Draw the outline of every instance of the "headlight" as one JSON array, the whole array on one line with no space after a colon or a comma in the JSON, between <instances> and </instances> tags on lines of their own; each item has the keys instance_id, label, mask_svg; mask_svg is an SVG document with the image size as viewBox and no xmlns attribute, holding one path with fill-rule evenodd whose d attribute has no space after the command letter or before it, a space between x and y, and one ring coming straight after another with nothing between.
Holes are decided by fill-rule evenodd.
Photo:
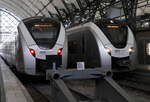
<instances>
[{"instance_id":1,"label":"headlight","mask_svg":"<svg viewBox=\"0 0 150 102\"><path fill-rule=\"evenodd\" d=\"M134 49L133 48L129 48L128 51L130 52L134 52Z\"/></svg>"},{"instance_id":2,"label":"headlight","mask_svg":"<svg viewBox=\"0 0 150 102\"><path fill-rule=\"evenodd\" d=\"M105 48L105 50L107 53L111 53L111 49L109 48Z\"/></svg>"}]
</instances>

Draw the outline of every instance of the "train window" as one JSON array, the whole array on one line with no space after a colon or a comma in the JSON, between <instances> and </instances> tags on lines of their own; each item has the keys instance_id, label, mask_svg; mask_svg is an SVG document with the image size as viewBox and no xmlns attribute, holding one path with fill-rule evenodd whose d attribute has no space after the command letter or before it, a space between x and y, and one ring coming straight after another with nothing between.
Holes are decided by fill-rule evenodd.
<instances>
[{"instance_id":1,"label":"train window","mask_svg":"<svg viewBox=\"0 0 150 102\"><path fill-rule=\"evenodd\" d=\"M46 38L51 39L56 38L57 32L56 33L56 28L50 27L32 27L32 34L35 39L48 39Z\"/></svg>"},{"instance_id":2,"label":"train window","mask_svg":"<svg viewBox=\"0 0 150 102\"><path fill-rule=\"evenodd\" d=\"M57 40L59 34L60 28L60 23L53 21L55 20L51 21L53 20L46 18L48 19L36 19L31 21L33 22L25 22L25 24L34 40L35 40L36 44L41 48L47 49L51 49L55 44Z\"/></svg>"},{"instance_id":3,"label":"train window","mask_svg":"<svg viewBox=\"0 0 150 102\"><path fill-rule=\"evenodd\" d=\"M104 21L102 22L98 22L97 24L103 32L111 42L116 48L122 48L126 46L127 41L128 29L126 25L120 22L116 22L114 21L112 22Z\"/></svg>"},{"instance_id":4,"label":"train window","mask_svg":"<svg viewBox=\"0 0 150 102\"><path fill-rule=\"evenodd\" d=\"M146 50L147 55L149 55L150 57L150 43L147 43Z\"/></svg>"},{"instance_id":5,"label":"train window","mask_svg":"<svg viewBox=\"0 0 150 102\"><path fill-rule=\"evenodd\" d=\"M83 42L84 44L84 38L83 34L78 35L80 34L75 34L77 35L73 35L69 36L68 47L69 52L72 54L83 54L84 50Z\"/></svg>"},{"instance_id":6,"label":"train window","mask_svg":"<svg viewBox=\"0 0 150 102\"><path fill-rule=\"evenodd\" d=\"M77 62L85 62L85 67L88 68L100 67L100 62L99 51L97 43L95 38L90 31L85 31L83 32L77 32L73 34L69 35L68 40L69 40L68 43L68 67L71 68L76 68L77 64Z\"/></svg>"}]
</instances>

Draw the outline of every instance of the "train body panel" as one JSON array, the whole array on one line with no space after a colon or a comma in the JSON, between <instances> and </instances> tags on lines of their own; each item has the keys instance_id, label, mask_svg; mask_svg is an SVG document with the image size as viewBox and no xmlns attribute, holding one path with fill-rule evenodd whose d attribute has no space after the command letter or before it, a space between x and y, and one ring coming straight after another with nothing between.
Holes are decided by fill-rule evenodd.
<instances>
[{"instance_id":1,"label":"train body panel","mask_svg":"<svg viewBox=\"0 0 150 102\"><path fill-rule=\"evenodd\" d=\"M71 36L79 35L84 34L82 35L89 37L93 37L93 39L89 39L85 42L84 43L82 46L85 46L85 50L84 48L80 48L79 50L83 49L86 51L84 52L88 51L87 52L86 54L85 52L85 58L80 59L79 57L79 59L75 61L75 60L69 58L71 56L73 55L70 55L69 57L69 53L71 53L68 47L68 59L68 60L72 60L76 62L75 63L82 61L86 61L84 60L87 59L85 65L90 62L91 62L91 65L85 66L89 68L90 67L99 67L110 68L111 70L111 62L109 54L105 51L105 49L103 45L103 42L99 39L99 35L97 35L97 33L95 29L95 24L91 23L86 23L88 24L78 26L70 29L68 30L67 31L67 35L68 37ZM95 53L97 53L94 57L95 57L97 58L93 58L93 56L94 52L90 51L91 50L95 50ZM68 38L68 44L71 43L71 39ZM95 62L97 62L97 65L94 65L94 59L95 60L96 60ZM81 40L80 39L81 37L77 38L76 39L76 40L80 40L79 41L76 42L78 42ZM95 42L94 44L90 44L93 42ZM73 45L71 46L67 46L69 47L73 47ZM85 36L85 41L87 39ZM83 42L80 42L80 43L81 44ZM84 53L82 53L83 55L84 55ZM88 55L89 52L90 55ZM93 59L93 64L92 62ZM74 36L73 38L75 38ZM75 65L74 67L76 67ZM93 47L95 48L92 48Z\"/></svg>"},{"instance_id":2,"label":"train body panel","mask_svg":"<svg viewBox=\"0 0 150 102\"><path fill-rule=\"evenodd\" d=\"M106 35L104 31L98 25L91 22L74 27L73 27L67 30L67 35L69 40L68 43L72 40L68 37L74 36L75 39L75 35L81 34L84 33L83 36L88 36L88 33L92 35L94 37L93 40L94 42L94 38L96 43L98 48L97 50L99 54L95 55L98 57L99 57L99 62L100 66L98 67L103 67L107 68L112 69L112 71L116 72L127 71L134 69L134 65L136 64L136 45L134 37L132 32L129 27L125 27L127 28L127 33L126 44L123 45L123 44L118 47L114 46L110 40ZM83 50L88 52L91 49L93 49L93 44L92 46L89 44L85 45L85 43L83 40L84 44L81 46L87 46L89 45L89 48L85 50ZM85 61L85 67L87 63L86 60L86 58L85 58L81 60L76 60L76 62L81 61ZM68 60L71 55L71 54L69 55L70 52L68 52L68 58ZM68 51L72 48L69 48L73 46L69 46L68 45ZM132 52L133 50L134 47L134 52ZM82 35L81 38L83 39ZM81 39L79 38L78 38L76 39ZM90 39L89 42L91 42ZM124 37L123 39L125 39ZM78 45L80 46L82 45ZM91 54L92 56L92 53ZM94 57L94 54L93 55ZM118 68L119 67L121 68Z\"/></svg>"},{"instance_id":3,"label":"train body panel","mask_svg":"<svg viewBox=\"0 0 150 102\"><path fill-rule=\"evenodd\" d=\"M28 18L20 22L20 23L18 26L18 34L16 42L16 53L14 54L15 56L15 61L14 65L15 65L18 72L24 73L30 75L44 75L47 69L52 68L53 63L56 63L57 68L62 66L62 56L65 40L65 30L63 26L60 22L49 18L43 17L30 17L32 18Z\"/></svg>"},{"instance_id":4,"label":"train body panel","mask_svg":"<svg viewBox=\"0 0 150 102\"><path fill-rule=\"evenodd\" d=\"M25 20L20 23L18 27L18 30L19 34L16 41L16 54L11 54L9 59L7 54L7 60L15 65L16 65L17 71L27 74L32 75L40 75L44 73L47 69L52 68L52 63L55 62L57 66L57 67L70 68L76 68L77 66L77 62L85 62L85 67L88 68L102 67L107 68L115 72L128 71L133 69L135 64L137 64L136 53L136 45L134 37L132 32L129 27L125 27L127 28L127 32L126 41L123 41L127 44L122 44L118 46L117 46L113 43L120 44L120 42L111 41L111 36L109 39L105 32L100 26L96 24L91 22L79 25L66 30L67 34L65 34L65 30L62 24L61 24L56 21L51 21L56 23L58 24L41 23L38 21L33 21L37 18L30 18L32 19ZM47 37L46 33L45 32L41 32L45 26L50 28L53 27L52 32L50 30L49 34L55 35L55 40L51 42L49 42L51 37L52 38L54 37L52 36ZM59 55L58 55L59 50L61 54ZM41 38L41 34L43 34L42 36ZM6 60L6 56L5 54L5 58ZM44 18L39 18L42 19ZM46 40L46 45L45 43Z\"/></svg>"}]
</instances>

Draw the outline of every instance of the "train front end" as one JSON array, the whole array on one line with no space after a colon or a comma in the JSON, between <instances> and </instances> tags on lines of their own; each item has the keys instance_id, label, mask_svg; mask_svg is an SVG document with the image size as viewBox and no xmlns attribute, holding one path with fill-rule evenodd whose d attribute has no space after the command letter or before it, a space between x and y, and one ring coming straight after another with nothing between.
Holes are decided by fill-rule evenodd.
<instances>
[{"instance_id":1,"label":"train front end","mask_svg":"<svg viewBox=\"0 0 150 102\"><path fill-rule=\"evenodd\" d=\"M64 44L65 38L65 30L62 24L59 22L55 20L53 20L49 18L32 18L31 20L27 20L24 24L26 27L29 34L27 37L27 34L23 35L28 48L24 49L23 55L24 57L23 63L24 65L24 73L32 75L45 75L47 69L49 69L53 67L53 63L55 63L56 67L61 67L62 63L62 56ZM21 45L24 46L26 45Z\"/></svg>"},{"instance_id":2,"label":"train front end","mask_svg":"<svg viewBox=\"0 0 150 102\"><path fill-rule=\"evenodd\" d=\"M107 53L111 56L111 63L112 71L115 72L120 72L129 71L133 69L134 69L135 60L135 54L136 46L134 37L133 33L129 27L124 23L120 21L111 20L105 21L105 20L100 23L99 22L99 27L100 27L104 34L107 38L107 42L106 40L104 44L103 44Z\"/></svg>"}]
</instances>

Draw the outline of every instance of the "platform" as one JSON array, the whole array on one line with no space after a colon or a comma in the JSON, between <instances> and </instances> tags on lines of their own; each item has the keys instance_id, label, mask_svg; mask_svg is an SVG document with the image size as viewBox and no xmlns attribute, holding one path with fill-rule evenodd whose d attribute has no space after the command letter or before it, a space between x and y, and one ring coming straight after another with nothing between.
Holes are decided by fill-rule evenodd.
<instances>
[{"instance_id":1,"label":"platform","mask_svg":"<svg viewBox=\"0 0 150 102\"><path fill-rule=\"evenodd\" d=\"M135 67L139 70L144 70L150 72L150 65L139 65Z\"/></svg>"},{"instance_id":2,"label":"platform","mask_svg":"<svg viewBox=\"0 0 150 102\"><path fill-rule=\"evenodd\" d=\"M2 102L33 102L33 101L30 95L23 85L22 84L14 74L9 68L10 67L6 65L4 61L0 58L0 84L1 82L0 86L1 90L0 94L1 98L0 97L1 101Z\"/></svg>"}]
</instances>

